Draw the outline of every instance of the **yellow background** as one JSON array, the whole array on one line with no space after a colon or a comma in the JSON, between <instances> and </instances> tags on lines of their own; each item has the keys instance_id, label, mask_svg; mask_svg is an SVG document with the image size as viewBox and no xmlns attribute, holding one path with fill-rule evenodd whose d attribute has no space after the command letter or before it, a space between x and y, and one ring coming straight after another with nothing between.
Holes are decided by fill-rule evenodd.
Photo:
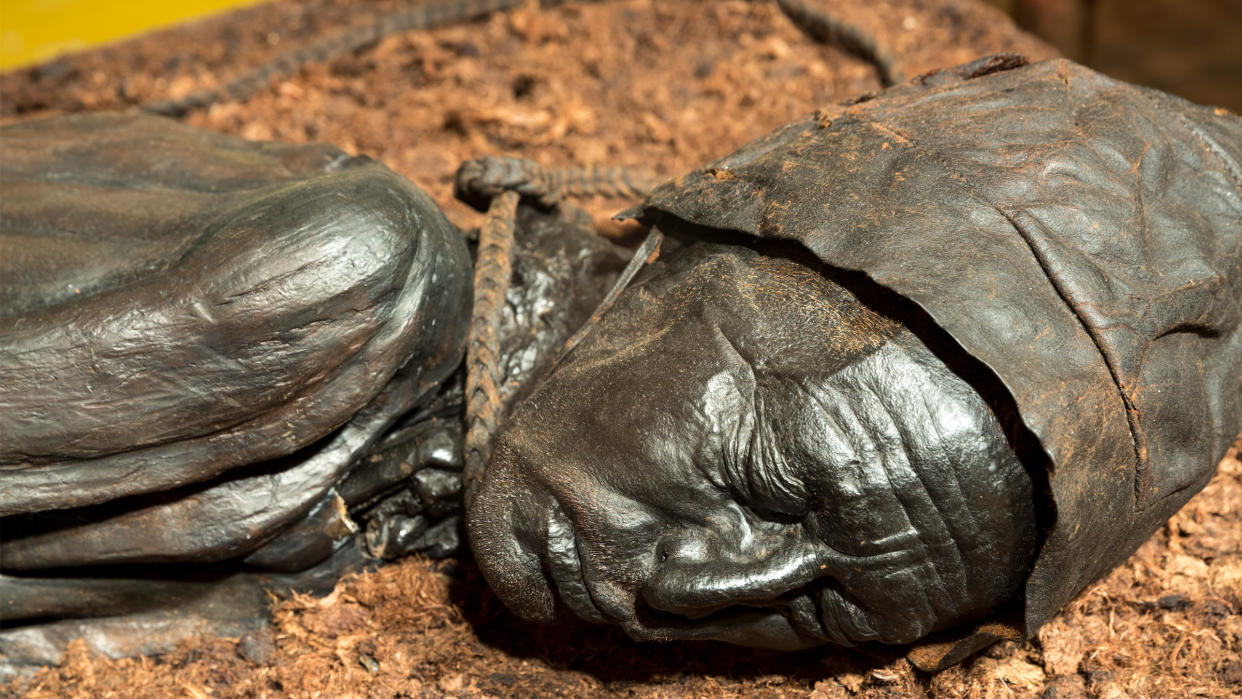
<instances>
[{"instance_id":1,"label":"yellow background","mask_svg":"<svg viewBox=\"0 0 1242 699\"><path fill-rule=\"evenodd\" d=\"M228 8L256 3L261 0L0 0L0 70L46 60L60 54L118 40L153 28L181 22Z\"/></svg>"}]
</instances>

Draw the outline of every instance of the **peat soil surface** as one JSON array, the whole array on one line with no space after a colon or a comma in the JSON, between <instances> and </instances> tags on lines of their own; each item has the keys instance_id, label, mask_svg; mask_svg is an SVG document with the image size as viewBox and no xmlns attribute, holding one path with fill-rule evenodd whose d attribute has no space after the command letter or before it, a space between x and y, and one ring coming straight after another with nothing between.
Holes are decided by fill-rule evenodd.
<instances>
[{"instance_id":1,"label":"peat soil surface","mask_svg":"<svg viewBox=\"0 0 1242 699\"><path fill-rule=\"evenodd\" d=\"M1242 694L1242 466L1235 452L1222 463L1215 479L1123 566L1087 590L1029 643L1005 643L937 676L921 676L895 651L879 648L777 654L714 644L636 644L615 629L583 625L536 628L502 610L468 560L433 563L416 558L344 580L327 598L299 597L275 604L273 632L240 638L203 638L162 657L110 660L75 646L58 666L0 689L0 696L61 697L140 696L852 696L1234 696ZM467 25L394 35L365 50L305 69L246 99L187 116L190 125L256 139L330 143L380 160L428 190L459 226L477 225L478 215L452 199L452 175L461 160L485 154L517 154L547 165L632 165L675 177L801 115L879 87L873 66L840 50L808 40L769 2L729 0L617 0L540 10L532 6ZM125 108L206 87L304 42L404 5L398 0L282 0L0 76L0 122L68 112ZM831 4L840 15L871 23L893 44L920 55L918 70L950 65L1004 49L1049 58L1052 49L1013 28L1003 15L972 0L843 0ZM627 231L607 218L630 202L596 199L584 203L610 235Z\"/></svg>"}]
</instances>

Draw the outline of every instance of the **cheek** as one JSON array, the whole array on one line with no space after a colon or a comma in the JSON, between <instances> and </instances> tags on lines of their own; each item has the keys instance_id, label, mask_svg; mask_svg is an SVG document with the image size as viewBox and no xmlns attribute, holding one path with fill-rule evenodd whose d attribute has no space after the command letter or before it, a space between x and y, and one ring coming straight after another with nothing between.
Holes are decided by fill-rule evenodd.
<instances>
[{"instance_id":1,"label":"cheek","mask_svg":"<svg viewBox=\"0 0 1242 699\"><path fill-rule=\"evenodd\" d=\"M583 423L565 425L566 429L558 433L549 421L533 427L553 443L543 457L532 462L532 476L558 500L575 521L591 526L601 536L649 529L658 521L695 517L702 503L718 498L718 489L696 464L694 445L702 438L701 430L657 405L631 407L625 420L583 418Z\"/></svg>"},{"instance_id":2,"label":"cheek","mask_svg":"<svg viewBox=\"0 0 1242 699\"><path fill-rule=\"evenodd\" d=\"M791 473L810 532L833 549L850 556L869 556L901 549L908 538L918 538L897 489L914 477L899 432L887 418L886 408L852 382L843 381L841 386L828 383L812 386L790 382L780 392L766 391L766 421L774 435L768 441L778 447L779 459Z\"/></svg>"},{"instance_id":3,"label":"cheek","mask_svg":"<svg viewBox=\"0 0 1242 699\"><path fill-rule=\"evenodd\" d=\"M715 406L705 398L716 393L711 377L705 378L696 366L672 360L656 346L603 361L568 367L545 390L540 390L520 409L507 430L519 433L542 454L530 460L535 478L557 498L578 521L593 524L602 538L614 530L623 533L651 527L654 520L673 521L696 519L716 505L724 493L721 465L720 436L724 429L713 420Z\"/></svg>"},{"instance_id":4,"label":"cheek","mask_svg":"<svg viewBox=\"0 0 1242 699\"><path fill-rule=\"evenodd\" d=\"M979 617L1018 592L1025 569L1022 559L1026 539L1014 535L1027 512L1004 508L1022 483L997 474L1024 474L991 414L972 389L943 368L907 354L879 352L823 382L799 404L798 430L788 439L795 459L810 465L807 470L814 511L806 522L809 531L831 548L858 561L832 573L844 600L872 613L878 639L901 644L953 623Z\"/></svg>"}]
</instances>

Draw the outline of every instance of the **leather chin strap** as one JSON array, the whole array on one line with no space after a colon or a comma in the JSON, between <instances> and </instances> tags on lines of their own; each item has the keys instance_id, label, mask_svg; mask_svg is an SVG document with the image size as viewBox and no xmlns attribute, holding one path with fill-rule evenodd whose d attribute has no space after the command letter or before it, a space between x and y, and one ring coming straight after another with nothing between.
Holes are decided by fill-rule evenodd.
<instances>
[{"instance_id":1,"label":"leather chin strap","mask_svg":"<svg viewBox=\"0 0 1242 699\"><path fill-rule=\"evenodd\" d=\"M657 228L652 227L643 242L637 249L609 292L585 322L566 342L542 372L540 378L544 376L565 358L576 347L589 331L615 303L620 295L644 266L658 259L664 236Z\"/></svg>"}]
</instances>

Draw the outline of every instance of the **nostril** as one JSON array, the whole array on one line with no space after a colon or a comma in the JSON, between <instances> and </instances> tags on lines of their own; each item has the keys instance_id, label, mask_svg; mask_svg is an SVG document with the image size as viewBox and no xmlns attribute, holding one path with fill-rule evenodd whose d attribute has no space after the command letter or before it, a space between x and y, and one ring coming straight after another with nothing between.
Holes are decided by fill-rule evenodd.
<instances>
[{"instance_id":1,"label":"nostril","mask_svg":"<svg viewBox=\"0 0 1242 699\"><path fill-rule=\"evenodd\" d=\"M682 532L675 537L662 538L656 548L658 561L662 564L672 560L679 565L701 563L722 557L712 553L713 547L705 536Z\"/></svg>"},{"instance_id":2,"label":"nostril","mask_svg":"<svg viewBox=\"0 0 1242 699\"><path fill-rule=\"evenodd\" d=\"M658 562L662 564L670 558L672 554L673 544L668 540L662 540L657 547L657 556Z\"/></svg>"}]
</instances>

